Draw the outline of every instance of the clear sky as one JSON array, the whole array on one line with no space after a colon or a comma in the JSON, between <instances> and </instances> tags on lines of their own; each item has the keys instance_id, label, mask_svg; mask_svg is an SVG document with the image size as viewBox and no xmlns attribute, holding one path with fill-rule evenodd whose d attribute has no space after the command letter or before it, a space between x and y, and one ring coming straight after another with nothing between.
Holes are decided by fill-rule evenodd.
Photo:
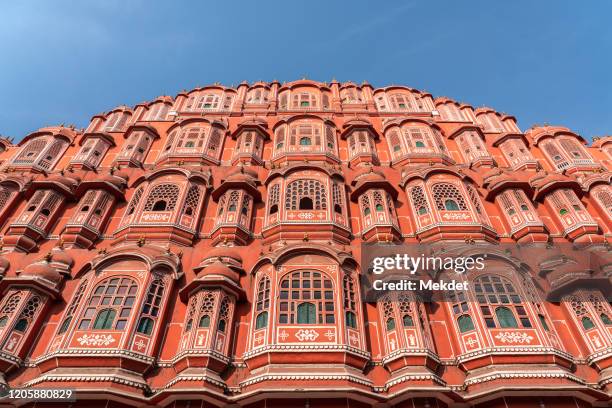
<instances>
[{"instance_id":1,"label":"clear sky","mask_svg":"<svg viewBox=\"0 0 612 408\"><path fill-rule=\"evenodd\" d=\"M5 1L0 6L0 134L20 139L27 133L45 125L64 123L85 127L92 115L122 104L132 105L165 94L175 95L178 91L217 81L229 86L245 80L288 81L306 77L313 80L368 81L374 86L402 84L478 106L485 105L516 116L523 130L534 124L552 123L567 126L588 138L612 133L612 1L357 1L192 1L113 0L70 1Z\"/></svg>"}]
</instances>

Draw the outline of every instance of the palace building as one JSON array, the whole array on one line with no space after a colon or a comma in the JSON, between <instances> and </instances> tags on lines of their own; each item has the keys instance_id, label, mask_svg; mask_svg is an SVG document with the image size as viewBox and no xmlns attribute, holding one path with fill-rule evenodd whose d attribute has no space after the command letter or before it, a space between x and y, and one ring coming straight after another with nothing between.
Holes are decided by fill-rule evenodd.
<instances>
[{"instance_id":1,"label":"palace building","mask_svg":"<svg viewBox=\"0 0 612 408\"><path fill-rule=\"evenodd\" d=\"M11 388L72 388L78 391L76 403L30 403L35 407L399 407L422 408L469 407L604 407L612 402L612 309L608 298L612 264L606 265L597 284L564 294L562 301L547 301L547 295L593 271L560 274L555 259L518 261L504 252L487 261L487 267L452 302L424 303L406 292L371 303L363 301L359 281L366 268L360 264L362 243L418 243L567 244L594 253L608 253L612 235L612 136L598 138L591 144L567 127L545 125L520 130L513 116L403 86L376 88L363 84L300 80L288 83L264 82L227 87L215 84L94 115L86 129L53 125L25 135L17 145L0 138L0 383Z\"/></svg>"}]
</instances>

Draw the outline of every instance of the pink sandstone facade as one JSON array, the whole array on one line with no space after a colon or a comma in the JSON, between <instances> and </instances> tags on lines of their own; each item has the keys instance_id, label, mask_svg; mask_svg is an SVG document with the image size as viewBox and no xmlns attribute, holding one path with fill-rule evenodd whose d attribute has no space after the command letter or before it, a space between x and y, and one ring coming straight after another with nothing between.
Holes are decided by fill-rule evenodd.
<instances>
[{"instance_id":1,"label":"pink sandstone facade","mask_svg":"<svg viewBox=\"0 0 612 408\"><path fill-rule=\"evenodd\" d=\"M420 303L407 294L370 304L361 301L359 281L362 242L567 243L595 253L608 251L612 233L612 137L599 138L589 146L581 136L562 126L537 126L520 131L514 117L401 86L374 89L370 84L304 81L241 84L237 87L208 86L94 116L86 129L60 126L46 127L28 135L15 145L0 139L0 382L14 388L76 388L79 398L71 407L453 407L576 407L609 406L612 392L612 309L604 294L610 285L610 268L601 286L569 294L560 302L544 302L546 294L563 286L566 279L534 262L520 269L510 255L492 260L473 287L451 303ZM501 324L501 309L513 323ZM29 406L69 406L38 403Z\"/></svg>"}]
</instances>

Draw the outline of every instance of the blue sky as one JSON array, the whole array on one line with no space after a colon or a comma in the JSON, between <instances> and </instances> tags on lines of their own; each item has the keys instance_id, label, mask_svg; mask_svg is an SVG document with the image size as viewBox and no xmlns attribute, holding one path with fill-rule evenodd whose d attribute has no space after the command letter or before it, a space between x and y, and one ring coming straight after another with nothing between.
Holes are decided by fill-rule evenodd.
<instances>
[{"instance_id":1,"label":"blue sky","mask_svg":"<svg viewBox=\"0 0 612 408\"><path fill-rule=\"evenodd\" d=\"M244 80L288 81L305 77L322 81L368 81L375 86L403 84L478 106L486 105L517 116L521 128L546 123L568 126L587 138L612 133L612 26L608 20L612 12L611 1L354 1L260 1L240 2L218 1L57 1L3 2L0 14L0 134L19 138L41 126L62 123L86 126L91 116L121 104L131 105L164 94L174 95L180 90L215 82L231 85Z\"/></svg>"}]
</instances>

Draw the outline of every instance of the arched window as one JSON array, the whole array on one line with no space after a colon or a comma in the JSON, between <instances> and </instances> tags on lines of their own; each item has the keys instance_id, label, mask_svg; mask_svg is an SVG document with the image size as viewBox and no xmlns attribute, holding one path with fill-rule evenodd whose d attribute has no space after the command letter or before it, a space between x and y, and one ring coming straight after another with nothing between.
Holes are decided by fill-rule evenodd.
<instances>
[{"instance_id":1,"label":"arched window","mask_svg":"<svg viewBox=\"0 0 612 408\"><path fill-rule=\"evenodd\" d=\"M487 275L476 278L474 288L487 328L531 328L532 325L518 292L509 280L496 275Z\"/></svg>"},{"instance_id":2,"label":"arched window","mask_svg":"<svg viewBox=\"0 0 612 408\"><path fill-rule=\"evenodd\" d=\"M42 299L38 296L32 296L27 302L17 319L17 322L14 327L14 330L23 333L25 333L27 329L31 324L33 320L35 315L42 303Z\"/></svg>"},{"instance_id":3,"label":"arched window","mask_svg":"<svg viewBox=\"0 0 612 408\"><path fill-rule=\"evenodd\" d=\"M605 210L608 216L612 216L612 188L608 185L599 185L592 189L591 194L596 200L599 204L601 208Z\"/></svg>"},{"instance_id":4,"label":"arched window","mask_svg":"<svg viewBox=\"0 0 612 408\"><path fill-rule=\"evenodd\" d=\"M460 210L459 206L456 201L455 201L451 199L446 199L444 205L445 210L452 211L458 211Z\"/></svg>"},{"instance_id":5,"label":"arched window","mask_svg":"<svg viewBox=\"0 0 612 408\"><path fill-rule=\"evenodd\" d=\"M429 211L429 206L422 187L420 186L416 186L411 188L410 193L413 207L418 215L426 215Z\"/></svg>"},{"instance_id":6,"label":"arched window","mask_svg":"<svg viewBox=\"0 0 612 408\"><path fill-rule=\"evenodd\" d=\"M195 215L197 209L198 209L200 197L200 188L197 186L191 186L186 196L183 213L186 215L191 216Z\"/></svg>"},{"instance_id":7,"label":"arched window","mask_svg":"<svg viewBox=\"0 0 612 408\"><path fill-rule=\"evenodd\" d=\"M288 274L280 281L279 323L284 324L306 323L327 324L331 324L335 323L334 312L334 295L332 281L324 274L320 272L308 271L301 271Z\"/></svg>"},{"instance_id":8,"label":"arched window","mask_svg":"<svg viewBox=\"0 0 612 408\"><path fill-rule=\"evenodd\" d=\"M123 330L126 326L135 302L138 288L136 282L130 278L120 277L112 277L98 283L89 298L78 325L78 330L105 330L109 329L118 330Z\"/></svg>"},{"instance_id":9,"label":"arched window","mask_svg":"<svg viewBox=\"0 0 612 408\"><path fill-rule=\"evenodd\" d=\"M116 311L112 309L103 309L99 311L93 326L93 329L104 330L112 329L113 325L116 315Z\"/></svg>"},{"instance_id":10,"label":"arched window","mask_svg":"<svg viewBox=\"0 0 612 408\"><path fill-rule=\"evenodd\" d=\"M214 294L211 292L207 291L203 293L200 309L200 316L198 322L198 327L203 328L210 327L213 311L214 312L215 301Z\"/></svg>"},{"instance_id":11,"label":"arched window","mask_svg":"<svg viewBox=\"0 0 612 408\"><path fill-rule=\"evenodd\" d=\"M352 328L357 328L356 305L356 301L355 284L353 279L350 275L346 274L343 279L343 299L345 314L345 319L347 327Z\"/></svg>"},{"instance_id":12,"label":"arched window","mask_svg":"<svg viewBox=\"0 0 612 408\"><path fill-rule=\"evenodd\" d=\"M228 297L224 297L220 305L219 312L219 318L218 325L217 329L221 332L225 332L227 324L230 318L229 311L230 311L230 307Z\"/></svg>"},{"instance_id":13,"label":"arched window","mask_svg":"<svg viewBox=\"0 0 612 408\"><path fill-rule=\"evenodd\" d=\"M327 195L325 186L317 180L301 179L292 182L287 186L286 201L285 208L288 210L308 209L321 210L327 210Z\"/></svg>"},{"instance_id":14,"label":"arched window","mask_svg":"<svg viewBox=\"0 0 612 408\"><path fill-rule=\"evenodd\" d=\"M463 333L470 331L475 329L472 319L469 315L462 315L457 318L457 322L460 332Z\"/></svg>"},{"instance_id":15,"label":"arched window","mask_svg":"<svg viewBox=\"0 0 612 408\"><path fill-rule=\"evenodd\" d=\"M584 316L583 318L582 316L581 322L584 329L587 330L594 328L595 326L590 317Z\"/></svg>"},{"instance_id":16,"label":"arched window","mask_svg":"<svg viewBox=\"0 0 612 408\"><path fill-rule=\"evenodd\" d=\"M257 315L256 320L255 328L256 330L261 329L267 327L268 323L268 313L267 311L263 311Z\"/></svg>"},{"instance_id":17,"label":"arched window","mask_svg":"<svg viewBox=\"0 0 612 408\"><path fill-rule=\"evenodd\" d=\"M297 305L297 324L316 324L316 308L314 304L309 302L304 302Z\"/></svg>"},{"instance_id":18,"label":"arched window","mask_svg":"<svg viewBox=\"0 0 612 408\"><path fill-rule=\"evenodd\" d=\"M141 313L141 317L137 327L137 332L147 335L152 334L154 323L158 319L165 286L164 281L158 278L153 280L149 287L148 293L147 293Z\"/></svg>"},{"instance_id":19,"label":"arched window","mask_svg":"<svg viewBox=\"0 0 612 408\"><path fill-rule=\"evenodd\" d=\"M173 211L174 209L180 194L180 190L178 186L174 184L159 184L152 189L149 194L143 210L146 211Z\"/></svg>"},{"instance_id":20,"label":"arched window","mask_svg":"<svg viewBox=\"0 0 612 408\"><path fill-rule=\"evenodd\" d=\"M22 297L21 293L15 293L7 298L0 312L0 328L4 327L7 323L13 313L14 313L20 302Z\"/></svg>"},{"instance_id":21,"label":"arched window","mask_svg":"<svg viewBox=\"0 0 612 408\"><path fill-rule=\"evenodd\" d=\"M390 331L395 329L396 328L395 319L393 318L388 318L386 322L386 329Z\"/></svg>"},{"instance_id":22,"label":"arched window","mask_svg":"<svg viewBox=\"0 0 612 408\"><path fill-rule=\"evenodd\" d=\"M70 305L67 309L64 319L57 333L59 335L65 333L68 329L75 313L77 308L80 306L81 302L87 283L86 279L85 281L81 282L77 290L75 295L72 300Z\"/></svg>"},{"instance_id":23,"label":"arched window","mask_svg":"<svg viewBox=\"0 0 612 408\"><path fill-rule=\"evenodd\" d=\"M436 206L439 211L467 211L468 209L467 205L461 193L457 187L449 183L439 183L432 186L433 196Z\"/></svg>"},{"instance_id":24,"label":"arched window","mask_svg":"<svg viewBox=\"0 0 612 408\"><path fill-rule=\"evenodd\" d=\"M256 323L256 329L267 327L268 323L268 310L270 303L270 281L269 277L265 276L260 279L257 289L257 299L256 303L255 310L257 314Z\"/></svg>"},{"instance_id":25,"label":"arched window","mask_svg":"<svg viewBox=\"0 0 612 408\"><path fill-rule=\"evenodd\" d=\"M269 214L276 214L278 211L278 206L280 199L280 185L278 184L274 184L270 189L268 198L268 202L270 206L269 209Z\"/></svg>"},{"instance_id":26,"label":"arched window","mask_svg":"<svg viewBox=\"0 0 612 408\"><path fill-rule=\"evenodd\" d=\"M338 214L342 214L343 212L343 195L340 187L338 183L333 183L332 186L332 200L334 207L334 212Z\"/></svg>"}]
</instances>

